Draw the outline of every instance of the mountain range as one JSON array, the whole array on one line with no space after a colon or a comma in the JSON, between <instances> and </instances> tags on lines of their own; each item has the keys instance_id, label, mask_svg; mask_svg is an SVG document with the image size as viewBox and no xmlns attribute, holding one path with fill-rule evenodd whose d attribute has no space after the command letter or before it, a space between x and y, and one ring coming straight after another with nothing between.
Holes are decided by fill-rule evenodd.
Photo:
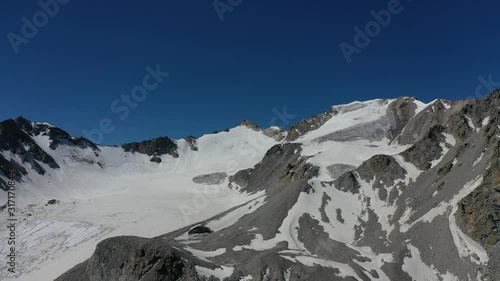
<instances>
[{"instance_id":1,"label":"mountain range","mask_svg":"<svg viewBox=\"0 0 500 281\"><path fill-rule=\"evenodd\" d=\"M7 264L0 263L0 280L112 281L199 280L203 281L392 280L500 280L500 91L496 90L483 98L453 101L438 99L426 104L413 97L374 100L333 106L323 113L301 121L288 128L273 127L261 128L249 121L243 121L235 128L202 136L173 139L166 137L118 146L102 146L83 138L77 138L50 124L33 122L22 117L0 122L0 200L7 203L8 175L13 172L16 184L16 200L19 223L17 240L18 272L7 276ZM8 215L3 205L0 215L5 220ZM1 229L0 237L7 237L7 229ZM8 244L2 243L0 250L7 251Z\"/></svg>"}]
</instances>

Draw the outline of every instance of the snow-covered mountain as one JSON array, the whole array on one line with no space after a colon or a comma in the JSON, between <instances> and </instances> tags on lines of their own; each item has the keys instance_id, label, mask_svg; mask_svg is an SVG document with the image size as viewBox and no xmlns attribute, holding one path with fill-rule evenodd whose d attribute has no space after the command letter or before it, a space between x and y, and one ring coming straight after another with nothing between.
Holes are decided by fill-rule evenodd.
<instances>
[{"instance_id":1,"label":"snow-covered mountain","mask_svg":"<svg viewBox=\"0 0 500 281\"><path fill-rule=\"evenodd\" d=\"M21 118L0 122L0 184L5 190L8 174L15 170L19 225L17 242L18 274L2 276L1 280L65 280L287 280L500 280L500 90L480 100L447 101L438 99L426 105L414 98L382 99L334 106L324 113L299 122L286 130L276 127L262 129L247 121L232 129L219 133L177 140L164 137L149 141L113 147L96 145L85 139L75 138L50 124L36 123ZM7 273L5 265L0 264L0 274ZM2 201L6 201L7 193L1 192ZM0 237L8 234L0 229Z\"/></svg>"}]
</instances>

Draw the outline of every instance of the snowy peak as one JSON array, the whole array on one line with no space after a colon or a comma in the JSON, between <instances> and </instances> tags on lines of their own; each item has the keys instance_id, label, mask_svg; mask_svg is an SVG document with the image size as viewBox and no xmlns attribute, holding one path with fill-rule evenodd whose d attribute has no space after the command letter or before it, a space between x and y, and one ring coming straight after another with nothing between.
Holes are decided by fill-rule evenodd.
<instances>
[{"instance_id":1,"label":"snowy peak","mask_svg":"<svg viewBox=\"0 0 500 281\"><path fill-rule=\"evenodd\" d=\"M26 224L35 239L47 233L54 237L54 255L61 259L68 251L59 249L62 237L70 236L72 245L91 256L89 249L97 246L91 258L63 275L58 280L160 280L285 280L289 281L312 280L500 280L499 264L500 180L500 95L496 92L481 100L449 101L438 99L426 104L411 97L356 102L331 107L327 112L301 121L287 130L276 127L263 129L248 121L241 122L239 126L214 134L175 140L166 137L113 147L74 144L69 137L52 126L20 121L6 122L17 129L16 137L4 135L7 144L17 144L16 149L3 150L4 162L17 164L25 171L18 195L34 205L48 194L60 200L61 212L76 212L69 217L62 213L55 213L56 220L76 217L86 223L93 234L72 236L40 225L44 218L28 219ZM18 156L22 148L29 156L34 150L25 145L17 145L19 139L33 142L61 166L55 169L31 156L47 172L42 176ZM32 265L22 264L35 272L53 261L45 261ZM82 215L95 211L99 218L82 219ZM154 237L150 239L122 236L124 234ZM108 227L114 229L111 236L102 233ZM96 245L101 239L119 235ZM40 254L33 250L30 257Z\"/></svg>"},{"instance_id":2,"label":"snowy peak","mask_svg":"<svg viewBox=\"0 0 500 281\"><path fill-rule=\"evenodd\" d=\"M287 130L277 126L273 126L268 128L261 129L258 125L250 121L246 120L242 120L239 125L261 133L274 139L277 141L282 141L286 138L288 134Z\"/></svg>"},{"instance_id":3,"label":"snowy peak","mask_svg":"<svg viewBox=\"0 0 500 281\"><path fill-rule=\"evenodd\" d=\"M28 163L30 168L43 176L46 171L39 163L47 164L51 169L56 169L60 167L52 157L52 156L42 149L32 137L42 134L51 134L54 128L48 125L29 122L29 121L21 117L14 120L10 119L0 123L0 172L5 178L12 170L18 180L29 172L20 163L11 158L7 160L8 154L15 154L24 163ZM7 188L4 181L1 181L0 184L3 189Z\"/></svg>"},{"instance_id":4,"label":"snowy peak","mask_svg":"<svg viewBox=\"0 0 500 281\"><path fill-rule=\"evenodd\" d=\"M95 144L88 140L84 138L77 138L70 136L67 132L48 123L32 122L22 117L18 117L17 119L13 120L19 128L32 137L43 136L48 136L50 143L49 147L53 150L58 146L62 144L79 146L81 148L85 148L89 147L93 149L98 150L98 148Z\"/></svg>"},{"instance_id":5,"label":"snowy peak","mask_svg":"<svg viewBox=\"0 0 500 281\"><path fill-rule=\"evenodd\" d=\"M332 107L331 110L319 117L310 119L303 121L300 126L308 125L309 130L302 129L296 132L304 132L296 140L300 142L306 142L311 141L320 143L325 141L348 142L364 141L368 143L375 142L391 142L399 136L410 120L426 106L415 98L406 97L395 99L381 99L362 102L353 102L349 104L336 106Z\"/></svg>"}]
</instances>

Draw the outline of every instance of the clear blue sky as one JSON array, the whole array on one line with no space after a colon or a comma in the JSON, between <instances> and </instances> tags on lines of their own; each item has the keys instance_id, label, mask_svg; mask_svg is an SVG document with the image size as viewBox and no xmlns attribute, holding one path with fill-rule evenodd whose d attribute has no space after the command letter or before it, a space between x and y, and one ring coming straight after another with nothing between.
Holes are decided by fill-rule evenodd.
<instances>
[{"instance_id":1,"label":"clear blue sky","mask_svg":"<svg viewBox=\"0 0 500 281\"><path fill-rule=\"evenodd\" d=\"M355 26L362 28L374 18L369 11L387 9L389 1L308 1L288 0L268 1L244 0L230 12L225 12L222 22L211 1L121 1L73 0L62 6L43 26L43 17L39 17L40 30L25 44L19 42L17 55L8 37L10 31L22 37L23 16L33 23L33 16L42 9L36 1L1 1L0 6L0 50L0 84L1 102L0 119L14 118L21 115L34 121L50 122L77 136L82 135L82 130L98 128L100 120L109 117L116 129L104 136L103 144L118 144L166 135L177 139L191 134L196 136L235 126L241 119L249 119L264 127L274 118L273 108L287 107L288 113L297 115L293 122L323 112L331 105L357 100L403 96L415 96L424 101L440 98L457 99L473 96L480 76L487 78L490 73L495 81L500 81L500 40L499 27L500 1L447 1L401 0L399 14L393 14L390 23L347 63L339 45L342 41L354 46ZM112 102L142 83L148 65L154 68L157 64L170 75L121 121L125 111L114 112L110 109ZM278 118L277 125L283 125Z\"/></svg>"}]
</instances>

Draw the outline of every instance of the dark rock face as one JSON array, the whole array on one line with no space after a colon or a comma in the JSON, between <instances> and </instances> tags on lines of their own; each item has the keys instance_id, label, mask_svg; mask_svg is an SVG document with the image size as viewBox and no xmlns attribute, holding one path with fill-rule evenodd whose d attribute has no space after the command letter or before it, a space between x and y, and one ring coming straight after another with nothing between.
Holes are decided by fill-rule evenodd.
<instances>
[{"instance_id":1,"label":"dark rock face","mask_svg":"<svg viewBox=\"0 0 500 281\"><path fill-rule=\"evenodd\" d=\"M320 115L314 115L308 119L304 119L300 122L293 125L289 128L288 133L286 139L288 141L293 141L297 139L308 132L309 132L317 129L339 112L335 109L331 107L328 111Z\"/></svg>"},{"instance_id":2,"label":"dark rock face","mask_svg":"<svg viewBox=\"0 0 500 281\"><path fill-rule=\"evenodd\" d=\"M261 133L276 140L277 141L281 141L285 138L287 134L286 130L280 127L261 128L256 124L252 122L247 120L244 120L240 122L239 126L244 126L250 129Z\"/></svg>"},{"instance_id":3,"label":"dark rock face","mask_svg":"<svg viewBox=\"0 0 500 281\"><path fill-rule=\"evenodd\" d=\"M443 177L448 174L453 167L454 166L452 162L448 162L450 163L444 164L446 165L442 167L438 170L437 175L438 176L437 180Z\"/></svg>"},{"instance_id":4,"label":"dark rock face","mask_svg":"<svg viewBox=\"0 0 500 281\"><path fill-rule=\"evenodd\" d=\"M55 280L57 281L109 281L113 280L132 281L156 281L160 280L171 281L196 281L201 280L197 274L193 264L189 263L181 253L160 239L151 240L135 237L126 237L125 236L105 240L98 244L96 250L90 259L74 268Z\"/></svg>"},{"instance_id":5,"label":"dark rock face","mask_svg":"<svg viewBox=\"0 0 500 281\"><path fill-rule=\"evenodd\" d=\"M55 169L60 168L59 166L53 158L41 148L40 148L32 138L33 134L32 131L36 129L24 118L19 118L15 120L10 119L0 123L0 150L5 151L9 151L20 156L23 163L29 163L35 171L42 175L47 171L37 162L45 163L51 168ZM26 174L25 170L21 168L19 164L12 161L8 161L2 156L0 156L0 167L1 171L4 175L8 175L13 170L18 176Z\"/></svg>"},{"instance_id":6,"label":"dark rock face","mask_svg":"<svg viewBox=\"0 0 500 281\"><path fill-rule=\"evenodd\" d=\"M393 120L393 123L390 134L391 134L391 141L395 137L399 135L407 124L415 114L417 107L415 103L415 98L404 97L406 98L400 98L390 104L388 114L390 115L390 119Z\"/></svg>"},{"instance_id":7,"label":"dark rock face","mask_svg":"<svg viewBox=\"0 0 500 281\"><path fill-rule=\"evenodd\" d=\"M40 123L34 123L22 117L20 117L15 120L23 130L27 132L31 135L44 135L48 136L51 142L49 146L53 150L57 148L59 145L64 144L77 146L81 148L85 148L89 147L99 152L99 148L95 144L88 140L84 138L76 138L72 137L65 131L59 128L53 127L46 124Z\"/></svg>"},{"instance_id":8,"label":"dark rock face","mask_svg":"<svg viewBox=\"0 0 500 281\"><path fill-rule=\"evenodd\" d=\"M346 192L357 193L359 193L359 190L361 187L357 179L355 172L351 171L345 173L344 174L333 181L334 186L339 190Z\"/></svg>"},{"instance_id":9,"label":"dark rock face","mask_svg":"<svg viewBox=\"0 0 500 281\"><path fill-rule=\"evenodd\" d=\"M415 114L417 107L414 98L403 97L392 101L384 99L374 101L374 103L378 103L380 106L387 105L387 110L386 114L377 119L370 122L356 124L344 129L336 131L320 137L315 140L319 142L329 141L348 142L360 140L376 141L380 141L386 138L392 141L397 139L406 127L409 122ZM355 110L361 110L372 105L369 104L359 103L355 103L349 105L341 106L335 109L340 113L346 113Z\"/></svg>"},{"instance_id":10,"label":"dark rock face","mask_svg":"<svg viewBox=\"0 0 500 281\"><path fill-rule=\"evenodd\" d=\"M466 228L471 237L478 241L483 245L491 246L496 244L500 239L500 189L497 189L485 186L481 186L470 194L460 202L459 214L462 216Z\"/></svg>"},{"instance_id":11,"label":"dark rock face","mask_svg":"<svg viewBox=\"0 0 500 281\"><path fill-rule=\"evenodd\" d=\"M159 156L155 155L150 159L151 162L160 163L162 162L162 160Z\"/></svg>"},{"instance_id":12,"label":"dark rock face","mask_svg":"<svg viewBox=\"0 0 500 281\"><path fill-rule=\"evenodd\" d=\"M405 178L406 172L393 157L385 155L376 155L371 158L360 165L360 167L356 170L360 177L362 179L366 181L375 181L373 185L374 188L379 188L383 186L392 186L396 180Z\"/></svg>"},{"instance_id":13,"label":"dark rock face","mask_svg":"<svg viewBox=\"0 0 500 281\"><path fill-rule=\"evenodd\" d=\"M354 262L366 262L360 255L360 253L350 248L344 244L330 239L329 236L319 224L317 220L313 219L309 214L305 214L299 218L299 236L307 249L313 252L318 256L325 259L347 264L351 267L362 280L371 280L365 273L363 269ZM331 280L324 277L320 280Z\"/></svg>"},{"instance_id":14,"label":"dark rock face","mask_svg":"<svg viewBox=\"0 0 500 281\"><path fill-rule=\"evenodd\" d=\"M122 145L122 148L127 152L135 152L151 156L155 155L156 156L168 154L174 157L174 158L178 158L179 156L177 152L177 145L174 141L167 137L161 137L156 139L140 142L136 142Z\"/></svg>"},{"instance_id":15,"label":"dark rock face","mask_svg":"<svg viewBox=\"0 0 500 281\"><path fill-rule=\"evenodd\" d=\"M449 124L453 124L457 123L449 118L457 118L455 113L459 112L467 102L463 100L457 101L451 101L439 99L432 103L410 120L408 120L406 125L397 138L398 143L403 144L413 144L426 136L431 128L435 126L441 126L445 127Z\"/></svg>"},{"instance_id":16,"label":"dark rock face","mask_svg":"<svg viewBox=\"0 0 500 281\"><path fill-rule=\"evenodd\" d=\"M225 132L229 132L230 130L231 129L227 128L221 131L219 130L212 131L214 132L211 134L217 134Z\"/></svg>"},{"instance_id":17,"label":"dark rock face","mask_svg":"<svg viewBox=\"0 0 500 281\"><path fill-rule=\"evenodd\" d=\"M15 176L18 181L20 181L22 176L27 174L27 172L25 168L21 166L13 160L9 161L4 158L4 157L0 155L0 170L5 176L9 175L10 171L14 171Z\"/></svg>"},{"instance_id":18,"label":"dark rock face","mask_svg":"<svg viewBox=\"0 0 500 281\"><path fill-rule=\"evenodd\" d=\"M324 192L322 197L322 201L321 206L319 209L321 216L322 221L328 223L330 223L330 220L327 214L326 213L325 208L328 203L329 202L331 201L331 197L325 192ZM337 219L341 218L341 214L337 214Z\"/></svg>"},{"instance_id":19,"label":"dark rock face","mask_svg":"<svg viewBox=\"0 0 500 281\"><path fill-rule=\"evenodd\" d=\"M307 158L301 158L299 152L301 151L300 144L287 143L275 145L267 151L262 161L253 168L240 171L229 178L230 184L235 183L242 187L244 191L252 192L274 187L284 183L296 182L306 179L311 179L317 176L319 172L318 168L306 163ZM272 183L268 179L273 179Z\"/></svg>"},{"instance_id":20,"label":"dark rock face","mask_svg":"<svg viewBox=\"0 0 500 281\"><path fill-rule=\"evenodd\" d=\"M203 226L198 226L189 230L188 233L189 235L200 234L209 234L213 232L210 228Z\"/></svg>"},{"instance_id":21,"label":"dark rock face","mask_svg":"<svg viewBox=\"0 0 500 281\"><path fill-rule=\"evenodd\" d=\"M260 130L259 126L252 122L248 120L242 120L239 125L242 126L244 126L256 131L259 131Z\"/></svg>"},{"instance_id":22,"label":"dark rock face","mask_svg":"<svg viewBox=\"0 0 500 281\"><path fill-rule=\"evenodd\" d=\"M187 142L191 150L196 151L198 151L197 143L197 139L193 136L189 136L185 138L186 142Z\"/></svg>"},{"instance_id":23,"label":"dark rock face","mask_svg":"<svg viewBox=\"0 0 500 281\"><path fill-rule=\"evenodd\" d=\"M446 130L441 125L436 125L430 129L426 136L415 144L410 147L409 149L402 153L403 158L408 162L412 163L421 170L428 170L431 166L431 162L434 160L439 159L443 151L443 150L439 144L444 142L445 138L442 133Z\"/></svg>"},{"instance_id":24,"label":"dark rock face","mask_svg":"<svg viewBox=\"0 0 500 281\"><path fill-rule=\"evenodd\" d=\"M369 182L373 181L373 188L378 189L382 199L385 200L387 197L387 191L384 187L395 185L396 180L405 178L406 172L393 157L385 155L376 155L361 164L358 168L353 171L348 171L333 181L335 188L344 192L359 193L359 189L361 188L358 177L362 180Z\"/></svg>"},{"instance_id":25,"label":"dark rock face","mask_svg":"<svg viewBox=\"0 0 500 281\"><path fill-rule=\"evenodd\" d=\"M490 160L490 168L486 170L483 176L483 184L463 199L459 204L459 216L461 217L465 227L472 238L486 246L494 246L500 239L500 142L499 142Z\"/></svg>"},{"instance_id":26,"label":"dark rock face","mask_svg":"<svg viewBox=\"0 0 500 281\"><path fill-rule=\"evenodd\" d=\"M489 145L488 150L492 151L489 161L489 167L483 172L483 181L481 185L462 200L459 204L459 210L457 214L460 218L469 235L485 247L490 247L496 244L500 241L500 144L498 137L500 134L500 90L497 90L477 102L467 104L453 119L456 123L451 128L454 133L464 141L459 151L461 152L474 146L473 141L466 138L472 135L474 130L468 123L477 128L483 127L486 145ZM484 118L489 118L489 122L483 123Z\"/></svg>"},{"instance_id":27,"label":"dark rock face","mask_svg":"<svg viewBox=\"0 0 500 281\"><path fill-rule=\"evenodd\" d=\"M54 205L59 203L59 201L55 199L52 199L48 201L47 204L50 205Z\"/></svg>"},{"instance_id":28,"label":"dark rock face","mask_svg":"<svg viewBox=\"0 0 500 281\"><path fill-rule=\"evenodd\" d=\"M60 167L53 157L36 143L33 137L38 136L48 136L50 141L49 148L55 150L58 146L63 145L74 146L82 149L91 148L96 154L99 149L95 144L84 138L73 138L66 132L60 129L44 123L35 123L21 117L14 120L10 119L0 123L0 151L8 151L20 157L22 163L29 163L32 169L43 176L47 171L42 167L42 163L47 165L52 169L59 169ZM12 171L15 173L16 181L21 182L22 177L28 173L21 165L12 159L8 160L2 155L0 155L0 174L7 175ZM79 159L79 161L85 161L93 165L93 162L87 159ZM5 189L4 183L0 183L0 188Z\"/></svg>"},{"instance_id":29,"label":"dark rock face","mask_svg":"<svg viewBox=\"0 0 500 281\"><path fill-rule=\"evenodd\" d=\"M193 182L199 184L214 185L218 185L224 183L225 179L229 176L224 172L219 172L221 173L216 173L201 175L197 176L193 178Z\"/></svg>"}]
</instances>

